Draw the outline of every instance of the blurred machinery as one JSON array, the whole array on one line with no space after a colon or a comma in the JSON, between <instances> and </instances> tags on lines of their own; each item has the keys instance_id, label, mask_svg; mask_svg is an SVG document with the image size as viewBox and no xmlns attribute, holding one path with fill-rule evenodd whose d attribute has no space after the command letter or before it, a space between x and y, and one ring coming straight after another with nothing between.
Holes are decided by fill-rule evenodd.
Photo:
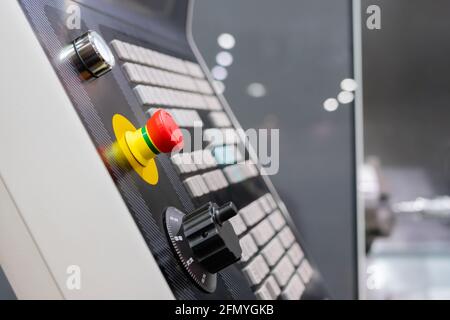
<instances>
[{"instance_id":1,"label":"blurred machinery","mask_svg":"<svg viewBox=\"0 0 450 320\"><path fill-rule=\"evenodd\" d=\"M389 193L386 181L384 179L379 161L373 157L368 159L362 168L361 172L360 189L364 199L366 226L366 251L368 252L375 238L380 237L385 237L389 236L393 228L395 221L394 213L391 206Z\"/></svg>"},{"instance_id":2,"label":"blurred machinery","mask_svg":"<svg viewBox=\"0 0 450 320\"><path fill-rule=\"evenodd\" d=\"M404 201L393 204L393 210L396 214L415 215L420 216L426 218L441 218L444 220L450 219L450 196L443 196L430 199L421 197L411 201Z\"/></svg>"}]
</instances>

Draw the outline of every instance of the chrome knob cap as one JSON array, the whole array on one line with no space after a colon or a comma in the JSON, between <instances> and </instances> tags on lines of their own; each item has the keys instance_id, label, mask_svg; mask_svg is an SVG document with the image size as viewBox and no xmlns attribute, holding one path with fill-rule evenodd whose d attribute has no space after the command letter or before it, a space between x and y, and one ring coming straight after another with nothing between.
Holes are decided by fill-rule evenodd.
<instances>
[{"instance_id":1,"label":"chrome knob cap","mask_svg":"<svg viewBox=\"0 0 450 320\"><path fill-rule=\"evenodd\" d=\"M89 31L79 37L72 42L74 54L72 56L72 60L73 62L84 79L99 78L111 70L115 64L115 59L113 53L104 39L95 31Z\"/></svg>"}]
</instances>

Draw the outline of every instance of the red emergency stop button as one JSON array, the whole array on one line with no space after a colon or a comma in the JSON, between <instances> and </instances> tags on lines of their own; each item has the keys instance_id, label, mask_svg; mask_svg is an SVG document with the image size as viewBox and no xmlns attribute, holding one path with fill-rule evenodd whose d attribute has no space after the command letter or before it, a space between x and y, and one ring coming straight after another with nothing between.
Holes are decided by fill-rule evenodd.
<instances>
[{"instance_id":1,"label":"red emergency stop button","mask_svg":"<svg viewBox=\"0 0 450 320\"><path fill-rule=\"evenodd\" d=\"M181 150L183 147L183 136L181 131L177 124L169 113L161 109L159 109L149 120L146 125L146 128L149 135L151 141L158 150L163 153L167 153Z\"/></svg>"},{"instance_id":2,"label":"red emergency stop button","mask_svg":"<svg viewBox=\"0 0 450 320\"><path fill-rule=\"evenodd\" d=\"M133 132L127 132L125 135L126 142L132 154L141 165L146 166L150 160L160 153L168 153L181 150L183 147L183 136L179 127L171 115L167 112L159 108L147 122L145 126Z\"/></svg>"}]
</instances>

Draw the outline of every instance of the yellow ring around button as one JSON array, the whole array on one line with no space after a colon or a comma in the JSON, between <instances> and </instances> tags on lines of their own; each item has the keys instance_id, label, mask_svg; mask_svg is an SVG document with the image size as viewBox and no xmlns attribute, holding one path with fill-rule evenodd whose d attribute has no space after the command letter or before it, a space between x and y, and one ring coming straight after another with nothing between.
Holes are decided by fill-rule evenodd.
<instances>
[{"instance_id":1,"label":"yellow ring around button","mask_svg":"<svg viewBox=\"0 0 450 320\"><path fill-rule=\"evenodd\" d=\"M125 139L130 150L132 154L136 159L142 166L147 166L152 159L156 156L151 150L142 136L141 130L137 130L134 132L126 132Z\"/></svg>"},{"instance_id":2,"label":"yellow ring around button","mask_svg":"<svg viewBox=\"0 0 450 320\"><path fill-rule=\"evenodd\" d=\"M131 152L125 139L125 135L129 132L134 132L137 130L131 122L126 118L119 114L113 115L112 123L115 136L121 150L131 166L134 170L143 180L152 185L156 185L158 183L159 177L158 171L155 160L151 159L146 166L142 166L135 158Z\"/></svg>"}]
</instances>

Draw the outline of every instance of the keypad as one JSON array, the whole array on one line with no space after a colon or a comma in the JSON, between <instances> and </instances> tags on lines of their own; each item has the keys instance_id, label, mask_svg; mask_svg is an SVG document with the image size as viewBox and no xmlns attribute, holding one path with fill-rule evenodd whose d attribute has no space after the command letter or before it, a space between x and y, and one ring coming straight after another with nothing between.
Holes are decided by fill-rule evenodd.
<instances>
[{"instance_id":1,"label":"keypad","mask_svg":"<svg viewBox=\"0 0 450 320\"><path fill-rule=\"evenodd\" d=\"M298 273L301 278L305 284L308 284L312 278L314 273L314 272L311 266L307 260L305 258L301 264L298 270Z\"/></svg>"},{"instance_id":2,"label":"keypad","mask_svg":"<svg viewBox=\"0 0 450 320\"><path fill-rule=\"evenodd\" d=\"M256 285L261 283L269 272L270 270L262 256L256 256L251 262L246 265L243 269L244 274L246 275L252 285Z\"/></svg>"},{"instance_id":3,"label":"keypad","mask_svg":"<svg viewBox=\"0 0 450 320\"><path fill-rule=\"evenodd\" d=\"M210 192L205 182L202 177L203 176L192 176L194 177L187 178L184 182L185 185L190 193L192 197L199 197Z\"/></svg>"},{"instance_id":4,"label":"keypad","mask_svg":"<svg viewBox=\"0 0 450 320\"><path fill-rule=\"evenodd\" d=\"M206 150L198 150L191 153L191 156L193 161L199 170L203 170L217 167L218 164L216 160L209 149L204 149Z\"/></svg>"},{"instance_id":5,"label":"keypad","mask_svg":"<svg viewBox=\"0 0 450 320\"><path fill-rule=\"evenodd\" d=\"M242 251L241 262L246 262L256 254L258 250L258 248L251 235L247 233L247 235L243 237L240 239L240 243Z\"/></svg>"},{"instance_id":6,"label":"keypad","mask_svg":"<svg viewBox=\"0 0 450 320\"><path fill-rule=\"evenodd\" d=\"M203 134L204 140L209 143L208 144L212 146L229 145L237 144L239 140L239 138L236 132L233 128L221 128L223 129L215 128L209 128L204 130Z\"/></svg>"},{"instance_id":7,"label":"keypad","mask_svg":"<svg viewBox=\"0 0 450 320\"><path fill-rule=\"evenodd\" d=\"M277 210L270 214L268 218L271 223L273 227L276 231L280 231L284 226L286 223L286 221L283 215L280 210Z\"/></svg>"},{"instance_id":8,"label":"keypad","mask_svg":"<svg viewBox=\"0 0 450 320\"><path fill-rule=\"evenodd\" d=\"M207 146L200 150L172 154L171 160L185 187L192 198L199 198L253 178L259 175L258 167L249 162L243 162L245 156L238 146L241 140L228 115L223 111L222 104L207 80L201 67L196 63L123 41L114 40L111 44L120 60L123 72L129 82L138 102L149 117L161 108L169 112L182 128L200 128L203 133L203 138ZM255 293L256 297L263 300L286 299L293 300L300 299L314 275L314 270L306 259L302 250L277 203L270 192L241 207L238 213L230 222L239 238L242 254L240 262L243 271Z\"/></svg>"},{"instance_id":9,"label":"keypad","mask_svg":"<svg viewBox=\"0 0 450 320\"><path fill-rule=\"evenodd\" d=\"M182 74L187 74L201 78L205 78L200 67L191 62L184 61L180 59L143 47L117 40L113 40L111 44L114 49L121 60L133 62L148 66L152 66L163 69L168 70Z\"/></svg>"},{"instance_id":10,"label":"keypad","mask_svg":"<svg viewBox=\"0 0 450 320\"><path fill-rule=\"evenodd\" d=\"M262 300L273 300L277 299L281 292L281 290L278 284L273 276L269 276L264 282L259 289L256 290L255 293L258 298Z\"/></svg>"},{"instance_id":11,"label":"keypad","mask_svg":"<svg viewBox=\"0 0 450 320\"><path fill-rule=\"evenodd\" d=\"M207 185L210 192L212 191L216 191L224 188L228 186L228 183L222 171L220 170L215 170L206 173L202 175L203 179Z\"/></svg>"},{"instance_id":12,"label":"keypad","mask_svg":"<svg viewBox=\"0 0 450 320\"><path fill-rule=\"evenodd\" d=\"M222 107L209 84L204 77L201 68L194 63L185 61L152 51L119 41L114 41L114 47L121 59L125 61L122 67L131 84L138 100L143 107L147 107L146 116L150 117L161 107L170 113L181 128L203 128L205 124L200 113L207 111L206 117L218 128L208 128L204 130L204 138L211 148L195 151L188 155L184 153L172 156L172 161L179 174L183 175L196 173L197 175L188 177L182 181L192 197L197 198L251 178L257 175L258 171L254 165L248 164L239 164L245 159L237 146L239 138L226 113L221 111ZM209 169L214 169L219 165L223 166L232 165L237 165L230 168L219 169L209 172L203 172ZM168 65L176 60L175 66ZM157 62L158 58L163 60Z\"/></svg>"},{"instance_id":13,"label":"keypad","mask_svg":"<svg viewBox=\"0 0 450 320\"><path fill-rule=\"evenodd\" d=\"M175 166L180 174L184 174L193 172L197 171L197 166L195 165L190 153L179 153L181 154L176 154L171 157L172 161ZM214 167L214 165L211 166Z\"/></svg>"},{"instance_id":14,"label":"keypad","mask_svg":"<svg viewBox=\"0 0 450 320\"><path fill-rule=\"evenodd\" d=\"M236 145L225 145L223 146L219 146L213 149L213 153L215 158L216 158L217 163L223 165L228 165L242 162L244 160L243 156L241 152L237 147Z\"/></svg>"},{"instance_id":15,"label":"keypad","mask_svg":"<svg viewBox=\"0 0 450 320\"><path fill-rule=\"evenodd\" d=\"M236 184L257 176L258 174L258 170L255 165L254 165L250 163L240 163L242 164L237 164L229 166L225 168L224 167L224 172L230 184Z\"/></svg>"},{"instance_id":16,"label":"keypad","mask_svg":"<svg viewBox=\"0 0 450 320\"><path fill-rule=\"evenodd\" d=\"M217 97L213 96L203 96L206 102L206 104L210 110L221 110L222 108L222 107Z\"/></svg>"},{"instance_id":17,"label":"keypad","mask_svg":"<svg viewBox=\"0 0 450 320\"><path fill-rule=\"evenodd\" d=\"M290 249L289 248L288 254L292 262L295 266L298 266L303 258L304 256L304 254L298 243L294 243Z\"/></svg>"},{"instance_id":18,"label":"keypad","mask_svg":"<svg viewBox=\"0 0 450 320\"><path fill-rule=\"evenodd\" d=\"M247 229L247 227L245 223L242 219L240 215L237 215L230 220L230 221L237 235L239 236L244 233Z\"/></svg>"},{"instance_id":19,"label":"keypad","mask_svg":"<svg viewBox=\"0 0 450 320\"><path fill-rule=\"evenodd\" d=\"M184 182L185 185L192 197L200 197L210 193L227 187L228 183L223 174L221 170L215 170L210 172L200 175L193 176L185 179Z\"/></svg>"},{"instance_id":20,"label":"keypad","mask_svg":"<svg viewBox=\"0 0 450 320\"><path fill-rule=\"evenodd\" d=\"M263 219L265 215L264 213L261 209L258 202L256 201L252 203L245 207L240 210L240 215L247 226L250 227L254 226L256 223Z\"/></svg>"},{"instance_id":21,"label":"keypad","mask_svg":"<svg viewBox=\"0 0 450 320\"><path fill-rule=\"evenodd\" d=\"M272 267L276 264L283 255L285 251L281 243L277 237L275 237L261 252L265 259L268 265Z\"/></svg>"},{"instance_id":22,"label":"keypad","mask_svg":"<svg viewBox=\"0 0 450 320\"><path fill-rule=\"evenodd\" d=\"M141 84L152 85L162 87L177 89L186 91L197 92L198 90L198 82L188 76L178 74L150 67L140 65L132 63L124 63L123 67L128 78L132 83ZM204 81L203 79L198 81Z\"/></svg>"},{"instance_id":23,"label":"keypad","mask_svg":"<svg viewBox=\"0 0 450 320\"><path fill-rule=\"evenodd\" d=\"M218 111L214 111L209 113L209 118L210 120L215 126L220 128L225 127L229 127L232 125L230 120L225 112Z\"/></svg>"},{"instance_id":24,"label":"keypad","mask_svg":"<svg viewBox=\"0 0 450 320\"><path fill-rule=\"evenodd\" d=\"M166 108L165 110L169 112L176 121L179 126L184 128L197 127L203 127L204 124L197 111L195 110L186 110L174 109ZM150 117L159 109L157 108L150 108L147 112L147 116Z\"/></svg>"},{"instance_id":25,"label":"keypad","mask_svg":"<svg viewBox=\"0 0 450 320\"><path fill-rule=\"evenodd\" d=\"M142 105L147 106L167 107L190 108L195 109L204 110L209 108L204 98L200 94L181 91L176 90L142 85L137 85L134 89L138 99Z\"/></svg>"},{"instance_id":26,"label":"keypad","mask_svg":"<svg viewBox=\"0 0 450 320\"><path fill-rule=\"evenodd\" d=\"M207 150L201 150L195 151L191 153L183 152L185 153L174 154L171 158L173 163L180 174L183 174L195 172L201 170L216 168L217 167L217 163L210 150L206 149Z\"/></svg>"},{"instance_id":27,"label":"keypad","mask_svg":"<svg viewBox=\"0 0 450 320\"><path fill-rule=\"evenodd\" d=\"M207 81L203 79L194 79L196 86L198 91L205 94L210 95L214 94L214 93L211 87Z\"/></svg>"},{"instance_id":28,"label":"keypad","mask_svg":"<svg viewBox=\"0 0 450 320\"><path fill-rule=\"evenodd\" d=\"M283 299L288 300L296 300L300 299L305 289L305 287L300 277L296 274L295 274L289 282L289 283L285 288L281 294Z\"/></svg>"},{"instance_id":29,"label":"keypad","mask_svg":"<svg viewBox=\"0 0 450 320\"><path fill-rule=\"evenodd\" d=\"M185 61L185 65L190 75L197 78L201 78L203 79L205 77L203 72L199 65L195 63L189 61Z\"/></svg>"},{"instance_id":30,"label":"keypad","mask_svg":"<svg viewBox=\"0 0 450 320\"><path fill-rule=\"evenodd\" d=\"M237 216L231 219L231 224L239 237L242 250L242 257L240 262L250 283L255 289L255 295L261 300L285 299L292 300L299 299L304 293L306 280L310 281L313 274L313 270L308 263L302 265L301 261L305 261L303 252L292 231L287 225L285 217L281 212L272 196L268 193L245 206L240 209ZM261 264L258 269L257 264Z\"/></svg>"},{"instance_id":31,"label":"keypad","mask_svg":"<svg viewBox=\"0 0 450 320\"><path fill-rule=\"evenodd\" d=\"M285 255L275 267L273 270L273 274L275 278L280 286L280 287L284 287L288 282L290 278L294 273L295 269L292 263L288 257L286 256Z\"/></svg>"},{"instance_id":32,"label":"keypad","mask_svg":"<svg viewBox=\"0 0 450 320\"><path fill-rule=\"evenodd\" d=\"M251 232L253 237L254 237L256 243L261 247L263 246L274 236L275 232L268 220L264 220L258 224Z\"/></svg>"},{"instance_id":33,"label":"keypad","mask_svg":"<svg viewBox=\"0 0 450 320\"><path fill-rule=\"evenodd\" d=\"M289 226L285 226L279 234L279 238L285 249L288 249L295 240L295 237L291 230Z\"/></svg>"}]
</instances>

